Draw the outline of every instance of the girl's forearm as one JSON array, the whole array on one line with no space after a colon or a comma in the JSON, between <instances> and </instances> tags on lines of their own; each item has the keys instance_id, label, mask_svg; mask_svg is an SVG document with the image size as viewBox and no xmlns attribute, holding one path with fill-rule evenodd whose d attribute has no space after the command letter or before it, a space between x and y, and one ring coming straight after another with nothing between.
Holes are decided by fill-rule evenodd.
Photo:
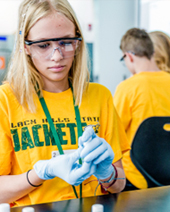
<instances>
[{"instance_id":1,"label":"girl's forearm","mask_svg":"<svg viewBox=\"0 0 170 212\"><path fill-rule=\"evenodd\" d=\"M0 176L0 203L10 203L15 201L20 198L21 198L37 188L32 186L28 183L26 175L28 173L22 173L24 174L16 175L6 175ZM34 185L40 185L43 181L43 180L39 178L36 174L34 170L31 170L29 173L28 178L29 176L29 181Z\"/></svg>"}]
</instances>

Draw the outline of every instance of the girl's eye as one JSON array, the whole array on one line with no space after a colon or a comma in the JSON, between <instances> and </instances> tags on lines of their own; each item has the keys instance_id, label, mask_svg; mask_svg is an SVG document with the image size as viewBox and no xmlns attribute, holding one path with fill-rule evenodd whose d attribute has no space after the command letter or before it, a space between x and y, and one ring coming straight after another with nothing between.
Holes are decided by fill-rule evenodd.
<instances>
[{"instance_id":1,"label":"girl's eye","mask_svg":"<svg viewBox=\"0 0 170 212\"><path fill-rule=\"evenodd\" d=\"M57 43L61 46L63 46L72 45L72 41L60 41Z\"/></svg>"},{"instance_id":2,"label":"girl's eye","mask_svg":"<svg viewBox=\"0 0 170 212\"><path fill-rule=\"evenodd\" d=\"M47 48L50 44L46 44L48 43L44 44L38 44L38 47L43 49Z\"/></svg>"}]
</instances>

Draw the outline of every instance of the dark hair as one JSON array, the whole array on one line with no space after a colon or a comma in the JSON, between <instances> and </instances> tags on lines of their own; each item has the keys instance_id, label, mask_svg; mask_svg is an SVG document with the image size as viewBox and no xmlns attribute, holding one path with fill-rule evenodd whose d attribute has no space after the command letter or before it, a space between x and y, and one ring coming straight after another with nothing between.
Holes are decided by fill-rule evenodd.
<instances>
[{"instance_id":1,"label":"dark hair","mask_svg":"<svg viewBox=\"0 0 170 212\"><path fill-rule=\"evenodd\" d=\"M154 50L153 44L151 39L150 38L148 34L145 30L137 28L131 28L133 29L129 29L122 38L121 41L120 48L123 52L127 52L129 51L134 53L135 55L140 56L146 56L149 60L153 56Z\"/></svg>"}]
</instances>

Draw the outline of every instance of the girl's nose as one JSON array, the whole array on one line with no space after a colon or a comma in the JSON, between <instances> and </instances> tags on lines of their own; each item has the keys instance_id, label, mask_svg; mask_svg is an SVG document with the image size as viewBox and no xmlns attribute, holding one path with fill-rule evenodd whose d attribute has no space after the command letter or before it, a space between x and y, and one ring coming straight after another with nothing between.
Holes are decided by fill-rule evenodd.
<instances>
[{"instance_id":1,"label":"girl's nose","mask_svg":"<svg viewBox=\"0 0 170 212\"><path fill-rule=\"evenodd\" d=\"M59 60L63 59L63 54L60 48L58 47L57 47L53 49L51 56L50 55L51 60L57 61L61 61Z\"/></svg>"}]
</instances>

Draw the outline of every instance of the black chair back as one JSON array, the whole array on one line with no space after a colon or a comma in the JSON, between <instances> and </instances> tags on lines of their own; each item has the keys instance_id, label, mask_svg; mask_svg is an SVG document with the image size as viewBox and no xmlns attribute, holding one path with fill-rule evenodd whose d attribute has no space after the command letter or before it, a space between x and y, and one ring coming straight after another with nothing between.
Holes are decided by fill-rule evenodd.
<instances>
[{"instance_id":1,"label":"black chair back","mask_svg":"<svg viewBox=\"0 0 170 212\"><path fill-rule=\"evenodd\" d=\"M136 167L141 173L145 178L148 184L148 187L152 187L170 185L170 117L150 117L142 122L137 131L133 140L130 153L131 159ZM169 130L165 130L165 126L169 126Z\"/></svg>"}]
</instances>

